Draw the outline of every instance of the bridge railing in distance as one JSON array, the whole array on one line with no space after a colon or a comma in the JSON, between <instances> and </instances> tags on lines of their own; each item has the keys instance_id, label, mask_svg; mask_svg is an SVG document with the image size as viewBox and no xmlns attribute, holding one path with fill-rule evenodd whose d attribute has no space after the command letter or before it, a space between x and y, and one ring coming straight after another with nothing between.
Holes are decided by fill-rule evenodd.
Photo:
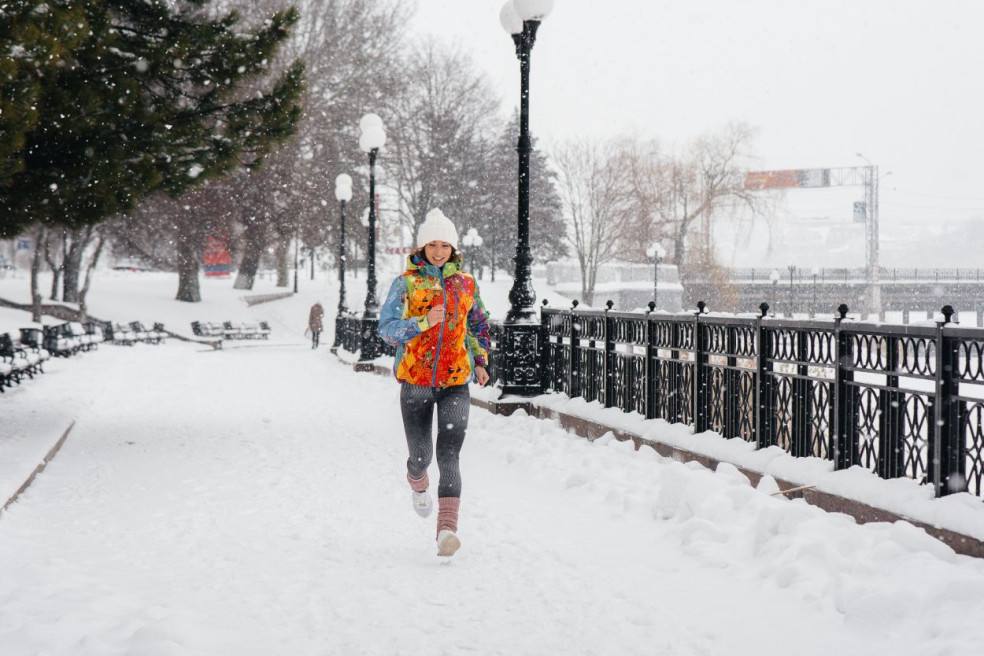
<instances>
[{"instance_id":1,"label":"bridge railing in distance","mask_svg":"<svg viewBox=\"0 0 984 656\"><path fill-rule=\"evenodd\" d=\"M984 330L963 328L951 323L952 307L943 308L944 319L933 326L899 326L849 321L845 305L832 320L778 320L768 316L768 305L763 303L760 316L707 315L701 302L699 311L691 314L630 313L607 310L578 310L576 303L570 310L544 307L541 311L544 351L541 355L544 389L674 423L691 424L697 433L709 430L763 447L777 446L796 457L816 457L832 461L838 470L858 465L884 478L908 477L933 487L937 497L963 490L984 497Z\"/></svg>"}]
</instances>

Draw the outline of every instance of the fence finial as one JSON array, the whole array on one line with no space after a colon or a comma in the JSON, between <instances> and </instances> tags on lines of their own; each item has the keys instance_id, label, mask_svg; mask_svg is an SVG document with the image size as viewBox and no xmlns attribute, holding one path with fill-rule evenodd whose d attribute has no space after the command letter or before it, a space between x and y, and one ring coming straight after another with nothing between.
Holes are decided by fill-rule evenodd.
<instances>
[{"instance_id":1,"label":"fence finial","mask_svg":"<svg viewBox=\"0 0 984 656\"><path fill-rule=\"evenodd\" d=\"M610 310L613 308L614 304L615 303L611 300L609 300L605 303L609 311Z\"/></svg>"},{"instance_id":2,"label":"fence finial","mask_svg":"<svg viewBox=\"0 0 984 656\"><path fill-rule=\"evenodd\" d=\"M653 301L648 302L649 312L651 312L655 311L656 305L657 304Z\"/></svg>"},{"instance_id":3,"label":"fence finial","mask_svg":"<svg viewBox=\"0 0 984 656\"><path fill-rule=\"evenodd\" d=\"M548 303L548 301L545 297L542 301L542 305L543 307L547 307Z\"/></svg>"},{"instance_id":4,"label":"fence finial","mask_svg":"<svg viewBox=\"0 0 984 656\"><path fill-rule=\"evenodd\" d=\"M577 299L573 299L575 300L572 300L572 310L577 309L575 308L579 305L579 301Z\"/></svg>"},{"instance_id":5,"label":"fence finial","mask_svg":"<svg viewBox=\"0 0 984 656\"><path fill-rule=\"evenodd\" d=\"M705 313L705 308L706 310L707 305L705 301L702 300L697 303L698 311L698 313L701 314Z\"/></svg>"},{"instance_id":6,"label":"fence finial","mask_svg":"<svg viewBox=\"0 0 984 656\"><path fill-rule=\"evenodd\" d=\"M769 304L766 302L764 302L760 304L759 308L761 312L761 317L763 318L767 316L770 308Z\"/></svg>"},{"instance_id":7,"label":"fence finial","mask_svg":"<svg viewBox=\"0 0 984 656\"><path fill-rule=\"evenodd\" d=\"M955 309L950 305L946 305L941 309L944 319L944 324L951 323L951 318L955 313Z\"/></svg>"},{"instance_id":8,"label":"fence finial","mask_svg":"<svg viewBox=\"0 0 984 656\"><path fill-rule=\"evenodd\" d=\"M839 317L834 318L845 319L849 311L849 307L845 304L840 304L837 309L838 314L839 312Z\"/></svg>"}]
</instances>

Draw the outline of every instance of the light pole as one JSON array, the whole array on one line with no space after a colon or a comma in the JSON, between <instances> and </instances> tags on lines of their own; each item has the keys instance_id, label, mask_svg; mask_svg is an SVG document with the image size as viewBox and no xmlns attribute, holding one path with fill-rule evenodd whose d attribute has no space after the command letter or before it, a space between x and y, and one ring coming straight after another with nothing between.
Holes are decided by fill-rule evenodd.
<instances>
[{"instance_id":1,"label":"light pole","mask_svg":"<svg viewBox=\"0 0 984 656\"><path fill-rule=\"evenodd\" d=\"M503 354L503 366L495 370L503 382L502 393L531 396L542 392L540 365L541 334L534 304L536 299L531 280L531 267L532 259L529 246L529 205L531 140L529 133L529 102L530 58L539 24L552 10L554 0L509 0L500 10L500 21L504 29L511 35L520 64L521 82L520 133L517 145L518 161L518 224L514 282L509 294L510 307L503 325L502 343L498 346Z\"/></svg>"},{"instance_id":2,"label":"light pole","mask_svg":"<svg viewBox=\"0 0 984 656\"><path fill-rule=\"evenodd\" d=\"M794 304L794 273L796 269L796 265L788 265L790 285L789 290L789 298L790 318L793 318Z\"/></svg>"},{"instance_id":3,"label":"light pole","mask_svg":"<svg viewBox=\"0 0 984 656\"><path fill-rule=\"evenodd\" d=\"M469 247L473 246L477 248L482 246L483 240L475 228L470 228L463 237L462 240L463 245ZM474 263L474 256L472 256L472 263Z\"/></svg>"},{"instance_id":4,"label":"light pole","mask_svg":"<svg viewBox=\"0 0 984 656\"><path fill-rule=\"evenodd\" d=\"M332 349L335 353L342 344L342 336L344 329L344 314L347 310L345 302L345 276L346 254L345 243L346 237L345 214L345 207L352 197L352 180L350 176L344 173L336 176L335 187L335 196L340 204L340 229L338 267L339 271L339 299L335 327L335 335Z\"/></svg>"},{"instance_id":5,"label":"light pole","mask_svg":"<svg viewBox=\"0 0 984 656\"><path fill-rule=\"evenodd\" d=\"M294 272L294 282L293 291L295 294L298 293L298 282L299 260L299 233L295 228L295 249Z\"/></svg>"},{"instance_id":6,"label":"light pole","mask_svg":"<svg viewBox=\"0 0 984 656\"><path fill-rule=\"evenodd\" d=\"M654 242L646 251L646 255L654 259L654 310L659 310L658 289L658 282L659 264L666 254L665 248L658 242Z\"/></svg>"},{"instance_id":7,"label":"light pole","mask_svg":"<svg viewBox=\"0 0 984 656\"><path fill-rule=\"evenodd\" d=\"M773 269L771 273L769 278L772 284L772 290L773 303L778 306L777 286L781 276L777 269Z\"/></svg>"},{"instance_id":8,"label":"light pole","mask_svg":"<svg viewBox=\"0 0 984 656\"><path fill-rule=\"evenodd\" d=\"M865 161L867 165L864 179L865 199L866 270L869 284L869 314L881 315L880 275L879 196L879 185L881 177L891 175L891 171L879 177L878 167L859 151L856 156Z\"/></svg>"},{"instance_id":9,"label":"light pole","mask_svg":"<svg viewBox=\"0 0 984 656\"><path fill-rule=\"evenodd\" d=\"M811 272L813 280L813 304L810 314L811 318L816 311L817 301L817 279L820 273L820 268L814 267Z\"/></svg>"},{"instance_id":10,"label":"light pole","mask_svg":"<svg viewBox=\"0 0 984 656\"><path fill-rule=\"evenodd\" d=\"M367 258L367 292L362 322L362 330L359 363L371 362L380 355L381 349L377 330L379 305L376 294L375 257L375 237L376 223L375 200L375 164L378 151L385 144L386 136L381 118L372 112L362 117L359 124L361 131L359 142L360 148L369 156L369 192Z\"/></svg>"}]
</instances>

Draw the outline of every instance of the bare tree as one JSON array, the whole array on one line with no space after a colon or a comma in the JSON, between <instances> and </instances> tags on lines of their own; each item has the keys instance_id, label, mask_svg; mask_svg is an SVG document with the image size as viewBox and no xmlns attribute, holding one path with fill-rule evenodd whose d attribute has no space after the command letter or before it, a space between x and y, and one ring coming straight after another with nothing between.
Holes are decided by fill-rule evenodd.
<instances>
[{"instance_id":1,"label":"bare tree","mask_svg":"<svg viewBox=\"0 0 984 656\"><path fill-rule=\"evenodd\" d=\"M625 154L630 164L628 168L632 206L632 239L625 240L626 254L631 259L641 260L649 243L659 240L670 247L670 260L683 268L712 267L715 263L714 222L724 215L738 215L751 218L768 217L772 202L772 197L744 189L745 174L753 161L752 150L756 131L745 123L732 123L717 131L707 133L692 141L676 154L664 151L657 142L626 142Z\"/></svg>"},{"instance_id":2,"label":"bare tree","mask_svg":"<svg viewBox=\"0 0 984 656\"><path fill-rule=\"evenodd\" d=\"M483 182L488 174L487 166L493 152L499 104L485 76L476 70L471 60L459 51L440 46L432 39L418 45L408 56L405 69L410 85L405 94L398 99L393 110L392 130L386 148L391 180L399 196L401 222L413 236L429 210L438 207L460 227L479 225L493 200L483 193Z\"/></svg>"},{"instance_id":3,"label":"bare tree","mask_svg":"<svg viewBox=\"0 0 984 656\"><path fill-rule=\"evenodd\" d=\"M268 156L262 169L240 178L237 196L242 202L241 220L244 226L236 288L251 289L261 258L271 244L281 248L285 239L300 238L308 250L337 244L339 227L328 207L334 207L333 185L336 175L346 172L358 180L365 177L365 156L358 148L358 122L363 114L372 111L385 116L390 103L401 95L407 82L399 62L410 12L406 3L395 0L293 0L302 17L278 57L284 65L298 58L305 60L308 83L302 120L296 136ZM230 0L228 4L236 7L246 16L261 17L283 4L280 0Z\"/></svg>"},{"instance_id":4,"label":"bare tree","mask_svg":"<svg viewBox=\"0 0 984 656\"><path fill-rule=\"evenodd\" d=\"M560 144L552 150L552 159L558 171L559 188L568 224L567 238L572 246L580 268L582 298L588 298L593 294L600 266L614 259L620 248L620 238L631 216L627 166L628 161L623 155L624 148L619 141L613 140L597 142L580 140Z\"/></svg>"}]
</instances>

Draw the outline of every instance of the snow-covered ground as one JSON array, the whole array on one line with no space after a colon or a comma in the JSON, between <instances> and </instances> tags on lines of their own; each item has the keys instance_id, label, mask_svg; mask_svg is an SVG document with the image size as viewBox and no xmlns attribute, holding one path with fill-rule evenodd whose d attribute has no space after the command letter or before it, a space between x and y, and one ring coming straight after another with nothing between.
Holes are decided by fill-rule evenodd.
<instances>
[{"instance_id":1,"label":"snow-covered ground","mask_svg":"<svg viewBox=\"0 0 984 656\"><path fill-rule=\"evenodd\" d=\"M404 475L405 447L394 381L355 372L322 349L313 352L303 334L309 305L320 298L333 320L337 282L300 280L300 295L248 308L229 281L203 281L203 304L177 304L173 275L108 273L94 282L92 314L112 320L164 321L170 329L190 335L190 320L268 320L275 331L270 342L228 343L221 352L173 339L163 346L102 347L96 352L49 363L48 373L0 395L0 490L6 499L73 420L75 425L58 456L0 519L0 654L113 655L544 654L805 655L859 654L960 656L979 653L984 636L984 561L962 557L907 523L858 525L846 517L773 496L768 483L753 489L732 466L710 472L608 439L586 442L547 422L521 416L499 417L474 408L462 457L461 551L449 562L434 556L434 517L423 521L412 511ZM486 301L497 315L504 311L508 281L483 286ZM0 280L0 297L26 302L26 281ZM26 325L24 314L0 308L0 332ZM348 283L351 307L363 299L362 279ZM271 281L261 281L251 295L278 291Z\"/></svg>"}]
</instances>

